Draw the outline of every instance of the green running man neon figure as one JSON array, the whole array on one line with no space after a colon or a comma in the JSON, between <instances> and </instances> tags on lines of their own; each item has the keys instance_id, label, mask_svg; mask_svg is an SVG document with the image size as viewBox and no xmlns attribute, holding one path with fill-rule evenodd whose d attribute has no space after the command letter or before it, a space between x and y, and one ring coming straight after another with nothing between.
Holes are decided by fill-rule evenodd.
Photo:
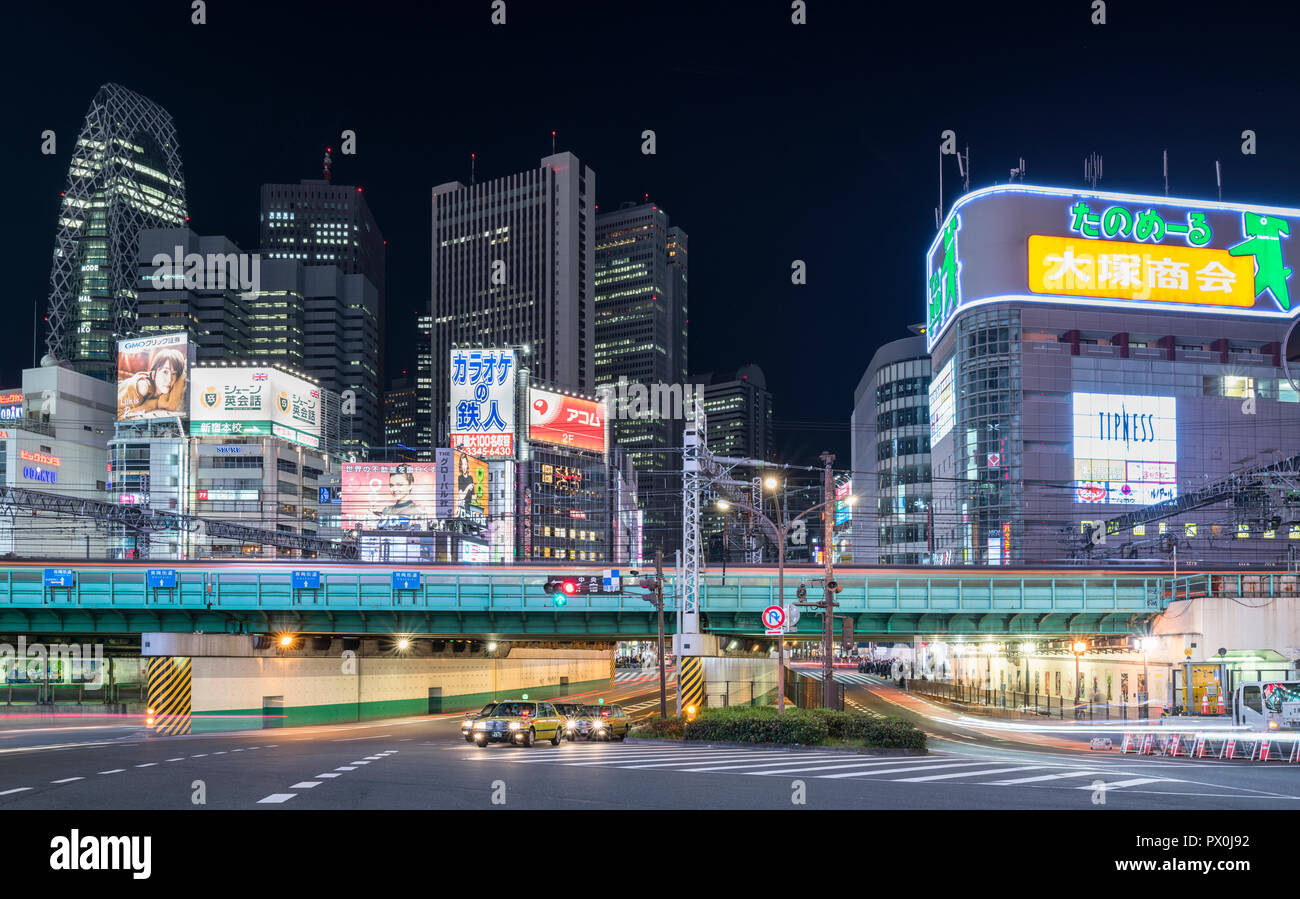
<instances>
[{"instance_id":1,"label":"green running man neon figure","mask_svg":"<svg viewBox=\"0 0 1300 899\"><path fill-rule=\"evenodd\" d=\"M1254 285L1256 297L1268 289L1283 310L1290 310L1288 281L1294 270L1284 265L1281 239L1289 235L1289 223L1284 219L1250 212L1243 214L1243 232L1249 239L1228 249L1229 254L1236 256L1254 255L1256 266Z\"/></svg>"}]
</instances>

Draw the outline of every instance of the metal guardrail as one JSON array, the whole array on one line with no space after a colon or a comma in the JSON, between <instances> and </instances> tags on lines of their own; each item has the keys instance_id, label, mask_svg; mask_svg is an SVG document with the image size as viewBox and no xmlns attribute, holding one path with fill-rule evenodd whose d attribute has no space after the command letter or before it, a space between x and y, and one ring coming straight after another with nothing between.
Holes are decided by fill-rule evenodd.
<instances>
[{"instance_id":1,"label":"metal guardrail","mask_svg":"<svg viewBox=\"0 0 1300 899\"><path fill-rule=\"evenodd\" d=\"M946 701L997 709L1027 716L1054 718L1058 720L1100 721L1140 721L1150 719L1153 710L1158 717L1164 706L1147 703L1135 703L1081 700L1044 694L984 688L972 683L961 682L908 679L906 690Z\"/></svg>"},{"instance_id":2,"label":"metal guardrail","mask_svg":"<svg viewBox=\"0 0 1300 899\"><path fill-rule=\"evenodd\" d=\"M800 709L825 708L822 681L808 676L792 668L787 668L785 673L786 683L786 699ZM845 707L845 684L835 682L835 702L834 709L843 711Z\"/></svg>"}]
</instances>

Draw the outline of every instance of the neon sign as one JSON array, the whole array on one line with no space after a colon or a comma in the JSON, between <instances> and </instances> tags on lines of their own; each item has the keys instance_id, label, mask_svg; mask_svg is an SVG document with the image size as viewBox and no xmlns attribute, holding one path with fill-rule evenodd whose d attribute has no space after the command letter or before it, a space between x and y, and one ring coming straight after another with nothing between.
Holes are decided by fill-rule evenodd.
<instances>
[{"instance_id":1,"label":"neon sign","mask_svg":"<svg viewBox=\"0 0 1300 899\"><path fill-rule=\"evenodd\" d=\"M1084 191L1011 184L973 191L957 200L930 246L926 258L927 348L931 353L959 311L993 303L1044 303L1189 312L1285 319L1300 315L1300 305L1289 296L1294 269L1287 264L1287 247L1293 227L1300 227L1300 209Z\"/></svg>"}]
</instances>

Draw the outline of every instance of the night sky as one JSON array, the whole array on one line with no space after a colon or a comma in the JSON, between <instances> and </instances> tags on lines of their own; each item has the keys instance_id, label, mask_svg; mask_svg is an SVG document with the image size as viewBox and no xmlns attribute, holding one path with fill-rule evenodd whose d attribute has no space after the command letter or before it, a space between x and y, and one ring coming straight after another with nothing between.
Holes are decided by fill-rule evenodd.
<instances>
[{"instance_id":1,"label":"night sky","mask_svg":"<svg viewBox=\"0 0 1300 899\"><path fill-rule=\"evenodd\" d=\"M1214 161L1222 160L1225 199L1300 206L1300 130L1294 41L1297 16L1244 4L1111 1L1103 25L1091 25L1091 0L1026 3L896 4L808 0L808 25L791 25L789 0L662 0L652 3L507 1L508 25L490 25L491 0L449 3L208 3L208 25L191 25L189 0L28 7L7 23L5 138L0 153L9 199L3 222L9 325L0 336L0 386L15 386L32 359L32 301L44 315L59 196L79 125L100 83L116 81L164 105L177 122L194 231L227 235L247 251L256 250L259 184L320 177L322 150L348 128L358 134L358 156L335 156L334 181L362 186L388 241L388 380L414 367L413 317L429 302L429 188L446 180L468 181L471 151L483 180L534 167L551 149L550 133L597 171L597 201L604 210L648 194L690 235L690 361L694 373L760 364L774 393L779 445L787 461L807 463L828 447L847 468L852 394L875 349L923 317L923 255L934 233L940 132L952 128L971 155L971 188L1003 182L1022 156L1032 183L1081 187L1084 156L1104 155L1103 189L1162 193L1161 150L1168 148L1171 196L1215 197ZM958 195L956 163L944 162L944 204ZM792 286L789 267L796 258L808 264L808 285ZM45 128L58 135L57 157L38 152ZM640 153L644 129L656 131L658 155ZM1240 153L1245 128L1257 133L1258 155Z\"/></svg>"}]
</instances>

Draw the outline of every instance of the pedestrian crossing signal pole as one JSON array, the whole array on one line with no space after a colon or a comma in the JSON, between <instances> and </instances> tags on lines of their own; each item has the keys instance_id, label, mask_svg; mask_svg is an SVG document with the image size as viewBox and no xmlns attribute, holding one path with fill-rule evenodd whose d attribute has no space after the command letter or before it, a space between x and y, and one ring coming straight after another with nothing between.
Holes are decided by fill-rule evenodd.
<instances>
[{"instance_id":1,"label":"pedestrian crossing signal pole","mask_svg":"<svg viewBox=\"0 0 1300 899\"><path fill-rule=\"evenodd\" d=\"M656 572L654 578L644 578L640 580L640 587L652 591L650 595L641 597L656 607L658 622L657 626L659 678L660 684L660 719L667 719L665 656L665 635L662 550L656 550Z\"/></svg>"}]
</instances>

